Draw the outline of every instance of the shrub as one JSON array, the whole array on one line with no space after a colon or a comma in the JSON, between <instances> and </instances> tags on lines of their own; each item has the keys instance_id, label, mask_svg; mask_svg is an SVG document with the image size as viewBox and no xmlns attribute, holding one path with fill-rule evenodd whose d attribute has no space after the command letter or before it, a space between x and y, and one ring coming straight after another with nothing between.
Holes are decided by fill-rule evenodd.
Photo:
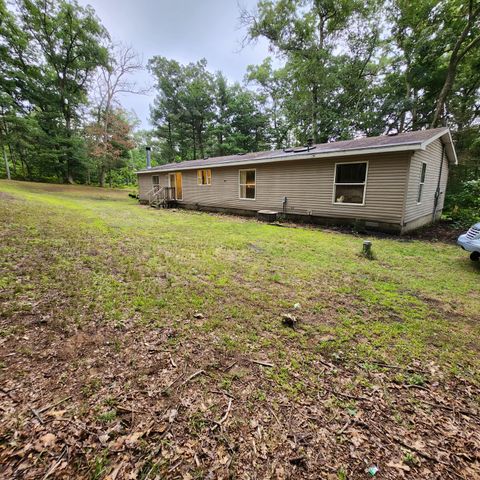
<instances>
[{"instance_id":1,"label":"shrub","mask_svg":"<svg viewBox=\"0 0 480 480\"><path fill-rule=\"evenodd\" d=\"M464 182L460 191L447 197L445 207L445 214L447 218L451 220L460 227L470 227L471 225L480 221L480 178L478 179Z\"/></svg>"}]
</instances>

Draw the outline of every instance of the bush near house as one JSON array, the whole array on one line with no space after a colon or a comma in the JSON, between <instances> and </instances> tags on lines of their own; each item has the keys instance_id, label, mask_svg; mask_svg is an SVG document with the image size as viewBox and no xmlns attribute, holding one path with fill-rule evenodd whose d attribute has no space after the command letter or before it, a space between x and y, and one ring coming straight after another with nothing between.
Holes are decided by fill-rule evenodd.
<instances>
[{"instance_id":1,"label":"bush near house","mask_svg":"<svg viewBox=\"0 0 480 480\"><path fill-rule=\"evenodd\" d=\"M445 210L445 217L451 220L459 227L468 228L475 223L480 222L480 177L479 179L466 181L462 185L457 192L446 197Z\"/></svg>"}]
</instances>

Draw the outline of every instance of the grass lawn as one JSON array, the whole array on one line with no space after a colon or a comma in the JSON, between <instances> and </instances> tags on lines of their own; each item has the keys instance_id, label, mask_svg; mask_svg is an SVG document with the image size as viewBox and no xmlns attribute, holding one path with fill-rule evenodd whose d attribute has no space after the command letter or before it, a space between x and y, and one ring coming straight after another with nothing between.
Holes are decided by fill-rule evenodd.
<instances>
[{"instance_id":1,"label":"grass lawn","mask_svg":"<svg viewBox=\"0 0 480 480\"><path fill-rule=\"evenodd\" d=\"M141 205L119 190L0 181L0 478L33 478L138 479L171 478L194 479L370 479L369 467L378 466L377 479L480 478L480 267L455 245L398 238L373 238L375 260L359 256L363 237L308 227L282 228L247 219L176 210L155 210ZM295 329L282 324L282 315L289 313L298 319Z\"/></svg>"}]
</instances>

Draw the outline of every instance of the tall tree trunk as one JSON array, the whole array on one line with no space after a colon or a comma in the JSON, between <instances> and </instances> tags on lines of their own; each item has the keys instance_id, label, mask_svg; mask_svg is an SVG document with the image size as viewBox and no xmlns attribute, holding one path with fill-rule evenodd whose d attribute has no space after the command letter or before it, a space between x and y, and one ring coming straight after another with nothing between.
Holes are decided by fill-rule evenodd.
<instances>
[{"instance_id":1,"label":"tall tree trunk","mask_svg":"<svg viewBox=\"0 0 480 480\"><path fill-rule=\"evenodd\" d=\"M444 109L446 100L453 86L457 66L456 63L450 63L448 69L446 78L444 84L440 93L437 99L435 111L432 120L430 127L435 129L439 124L442 119L442 113Z\"/></svg>"},{"instance_id":2,"label":"tall tree trunk","mask_svg":"<svg viewBox=\"0 0 480 480\"><path fill-rule=\"evenodd\" d=\"M412 115L412 129L415 130L417 129L418 117L418 111L417 107L418 93L416 89L413 89L413 93L412 98L413 98Z\"/></svg>"},{"instance_id":3,"label":"tall tree trunk","mask_svg":"<svg viewBox=\"0 0 480 480\"><path fill-rule=\"evenodd\" d=\"M198 126L198 134L199 146L201 158L205 158L204 146L203 141L203 133L202 135L203 125L201 121Z\"/></svg>"},{"instance_id":4,"label":"tall tree trunk","mask_svg":"<svg viewBox=\"0 0 480 480\"><path fill-rule=\"evenodd\" d=\"M70 144L71 134L71 118L68 110L65 116L66 123L66 127L68 142L68 146L67 150L65 154L66 164L66 182L70 184L74 184L73 175L72 157L71 142Z\"/></svg>"},{"instance_id":5,"label":"tall tree trunk","mask_svg":"<svg viewBox=\"0 0 480 480\"><path fill-rule=\"evenodd\" d=\"M468 18L467 23L456 41L451 53L447 72L443 86L437 99L434 113L430 127L435 128L438 124L448 96L452 88L456 75L458 66L467 53L476 47L480 42L480 35L477 35L474 39L469 41L469 36L472 32L476 22L480 15L480 6L476 5L473 0L469 0L468 4ZM465 41L469 43L464 47ZM474 6L476 7L474 11Z\"/></svg>"},{"instance_id":6,"label":"tall tree trunk","mask_svg":"<svg viewBox=\"0 0 480 480\"><path fill-rule=\"evenodd\" d=\"M7 156L5 144L2 148L3 150L3 154L5 165L7 177L8 180L11 180L11 178L9 164Z\"/></svg>"},{"instance_id":7,"label":"tall tree trunk","mask_svg":"<svg viewBox=\"0 0 480 480\"><path fill-rule=\"evenodd\" d=\"M99 181L100 187L104 188L106 183L106 170L105 166L102 165L100 168L99 177Z\"/></svg>"},{"instance_id":8,"label":"tall tree trunk","mask_svg":"<svg viewBox=\"0 0 480 480\"><path fill-rule=\"evenodd\" d=\"M195 125L193 121L192 122L192 131L193 149L193 160L197 159L196 154L196 134Z\"/></svg>"},{"instance_id":9,"label":"tall tree trunk","mask_svg":"<svg viewBox=\"0 0 480 480\"><path fill-rule=\"evenodd\" d=\"M8 143L8 146L9 156L12 162L12 170L15 176L17 173L17 163L14 153L13 155L13 150L10 143Z\"/></svg>"},{"instance_id":10,"label":"tall tree trunk","mask_svg":"<svg viewBox=\"0 0 480 480\"><path fill-rule=\"evenodd\" d=\"M172 134L172 128L170 120L168 120L168 142L170 147L171 155L171 161L173 162L175 161L174 150Z\"/></svg>"},{"instance_id":11,"label":"tall tree trunk","mask_svg":"<svg viewBox=\"0 0 480 480\"><path fill-rule=\"evenodd\" d=\"M312 87L312 135L315 144L320 142L319 138L318 125L318 88L315 83Z\"/></svg>"}]
</instances>

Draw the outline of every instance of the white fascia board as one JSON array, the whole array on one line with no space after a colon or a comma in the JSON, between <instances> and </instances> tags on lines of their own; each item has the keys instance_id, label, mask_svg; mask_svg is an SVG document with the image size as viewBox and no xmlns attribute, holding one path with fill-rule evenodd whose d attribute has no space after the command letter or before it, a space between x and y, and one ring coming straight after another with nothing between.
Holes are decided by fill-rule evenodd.
<instances>
[{"instance_id":1,"label":"white fascia board","mask_svg":"<svg viewBox=\"0 0 480 480\"><path fill-rule=\"evenodd\" d=\"M446 127L444 129L422 143L422 149L426 149L427 146L434 141L440 138L443 142L446 148L447 154L450 160L454 165L458 165L458 160L454 146L453 141L450 130Z\"/></svg>"},{"instance_id":2,"label":"white fascia board","mask_svg":"<svg viewBox=\"0 0 480 480\"><path fill-rule=\"evenodd\" d=\"M136 174L153 173L163 173L187 170L210 169L222 167L236 167L259 164L301 160L351 156L407 151L423 150L425 149L419 141L414 143L393 146L366 148L354 150L342 150L320 153L315 153L277 157L267 157L235 162L215 163L217 164L191 166L173 167L166 169L153 170L155 169L137 171Z\"/></svg>"}]
</instances>

